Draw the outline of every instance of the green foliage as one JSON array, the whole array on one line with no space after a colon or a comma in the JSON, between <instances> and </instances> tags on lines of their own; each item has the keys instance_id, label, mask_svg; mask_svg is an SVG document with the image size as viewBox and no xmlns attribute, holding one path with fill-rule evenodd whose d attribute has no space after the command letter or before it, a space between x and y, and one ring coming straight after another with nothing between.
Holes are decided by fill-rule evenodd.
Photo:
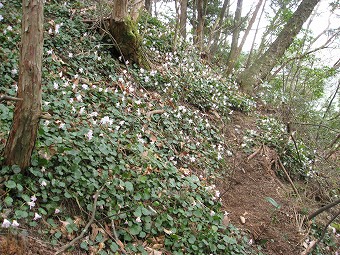
<instances>
[{"instance_id":1,"label":"green foliage","mask_svg":"<svg viewBox=\"0 0 340 255\"><path fill-rule=\"evenodd\" d=\"M243 144L240 146L244 147L245 151L249 153L256 147L258 147L264 144L271 148L275 149L283 164L290 174L290 176L298 179L313 175L314 171L311 166L313 162L314 155L311 151L302 141L298 140L295 142L289 138L289 134L286 133L285 126L276 119L269 117L259 117L257 121L257 126L259 130L247 130L245 135ZM286 178L283 172L278 169L283 178Z\"/></svg>"},{"instance_id":2,"label":"green foliage","mask_svg":"<svg viewBox=\"0 0 340 255\"><path fill-rule=\"evenodd\" d=\"M160 238L165 248L175 254L250 254L247 237L231 225L225 227L222 223L223 215L219 201L219 192L210 182L217 176L216 169L227 169L224 157L228 147L218 129L219 123L214 123L205 115L192 107L201 103L204 109L230 113L231 108L249 110L252 102L239 95L219 79L210 81L198 59L193 66L195 73L184 79L182 73L172 74L176 69L172 67L165 73L135 69L121 70L111 57L108 50L100 44L100 37L88 32L88 27L81 22L81 17L71 13L73 5L77 6L77 2L60 5L56 2L50 2L46 7L43 83L43 111L50 114L52 118L41 120L36 147L32 157L32 165L25 174L16 166L2 166L0 173L5 179L4 186L6 195L1 200L0 211L10 219L15 219L34 228L39 226L42 216L49 226L42 231L50 233L51 243L56 244L69 234L74 235L81 231L84 226L76 217L85 222L93 209L93 195L103 187L97 202L96 219L98 224L114 221L117 234L128 252L146 254L145 248L156 238ZM8 66L2 69L3 92L14 96L17 75L10 75L12 69L17 65L18 53L13 46L19 44L19 36L13 36L10 42L5 43L0 55L2 59L10 59ZM100 230L94 239L83 241L79 247L85 250L104 242L105 252L111 254L120 250L119 245L105 238ZM9 130L12 118L13 104L1 105L1 134L5 137ZM171 81L167 89L168 98L161 99L156 92L148 92L145 88L158 89ZM162 42L170 37L162 37L154 44L146 40L147 47L163 47ZM166 57L171 58L167 64L174 66L180 63L169 53ZM194 82L193 76L201 74L206 76L191 86L184 85ZM13 35L19 34L21 28L18 23L13 30ZM164 110L159 114L147 114L154 109ZM6 22L16 12L4 14ZM215 106L220 98L225 96L224 103ZM148 25L159 26L154 19ZM188 87L188 96L180 91ZM6 3L4 9L14 8ZM189 71L183 65L181 72ZM65 225L65 229L60 228L59 222ZM170 49L165 47L157 49L165 51Z\"/></svg>"}]
</instances>

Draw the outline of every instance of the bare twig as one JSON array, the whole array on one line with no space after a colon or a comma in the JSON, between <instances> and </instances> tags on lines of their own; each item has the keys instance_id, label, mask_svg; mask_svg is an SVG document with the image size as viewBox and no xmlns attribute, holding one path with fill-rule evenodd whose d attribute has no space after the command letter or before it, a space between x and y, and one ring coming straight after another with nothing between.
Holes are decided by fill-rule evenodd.
<instances>
[{"instance_id":1,"label":"bare twig","mask_svg":"<svg viewBox=\"0 0 340 255\"><path fill-rule=\"evenodd\" d=\"M22 101L23 99L21 98L13 97L5 95L0 97L0 102L5 101Z\"/></svg>"},{"instance_id":2,"label":"bare twig","mask_svg":"<svg viewBox=\"0 0 340 255\"><path fill-rule=\"evenodd\" d=\"M305 254L307 255L311 253L313 251L317 244L321 242L325 235L328 227L340 214L340 211L332 217L327 223L324 228L322 233L319 239L315 242L313 244L310 248L309 246L308 252L307 250Z\"/></svg>"},{"instance_id":3,"label":"bare twig","mask_svg":"<svg viewBox=\"0 0 340 255\"><path fill-rule=\"evenodd\" d=\"M154 111L149 111L146 115L147 119L149 119L150 120L152 115L157 114L161 114L165 112L164 110L152 110Z\"/></svg>"},{"instance_id":4,"label":"bare twig","mask_svg":"<svg viewBox=\"0 0 340 255\"><path fill-rule=\"evenodd\" d=\"M322 207L313 213L309 215L307 219L310 220L317 216L318 215L326 210L327 210L337 205L338 204L340 204L340 199L337 200L329 204L324 206L325 207Z\"/></svg>"},{"instance_id":5,"label":"bare twig","mask_svg":"<svg viewBox=\"0 0 340 255\"><path fill-rule=\"evenodd\" d=\"M279 165L284 172L290 183L294 191L301 201L301 198L298 192L298 191L295 186L287 171L283 165L279 157L278 160Z\"/></svg>"},{"instance_id":6,"label":"bare twig","mask_svg":"<svg viewBox=\"0 0 340 255\"><path fill-rule=\"evenodd\" d=\"M80 235L73 239L72 241L65 245L60 248L54 255L56 255L60 254L73 245L84 236L93 222L95 218L96 209L97 205L97 200L100 193L103 189L106 186L104 185L98 190L94 196L93 208L91 213L91 217L89 221L85 227L82 231Z\"/></svg>"}]
</instances>

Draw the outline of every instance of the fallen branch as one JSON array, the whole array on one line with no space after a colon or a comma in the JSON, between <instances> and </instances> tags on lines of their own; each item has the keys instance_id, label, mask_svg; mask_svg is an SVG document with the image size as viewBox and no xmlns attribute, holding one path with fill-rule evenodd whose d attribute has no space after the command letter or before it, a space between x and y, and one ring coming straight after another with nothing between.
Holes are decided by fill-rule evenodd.
<instances>
[{"instance_id":1,"label":"fallen branch","mask_svg":"<svg viewBox=\"0 0 340 255\"><path fill-rule=\"evenodd\" d=\"M96 209L97 205L97 200L100 193L103 189L106 186L103 186L98 190L94 196L93 208L91 213L91 217L89 221L85 227L82 231L80 235L67 244L61 247L54 255L56 255L60 254L72 246L79 240L83 237L88 230L88 229L91 225L93 222L95 218Z\"/></svg>"},{"instance_id":2,"label":"fallen branch","mask_svg":"<svg viewBox=\"0 0 340 255\"><path fill-rule=\"evenodd\" d=\"M290 183L294 191L301 201L301 198L298 192L298 191L295 186L287 171L283 165L279 157L278 160L279 165L284 172Z\"/></svg>"},{"instance_id":3,"label":"fallen branch","mask_svg":"<svg viewBox=\"0 0 340 255\"><path fill-rule=\"evenodd\" d=\"M310 220L317 216L318 215L326 210L327 210L337 205L338 204L340 204L340 199L339 199L335 201L318 209L318 210L313 213L309 215L307 219Z\"/></svg>"},{"instance_id":4,"label":"fallen branch","mask_svg":"<svg viewBox=\"0 0 340 255\"><path fill-rule=\"evenodd\" d=\"M21 98L13 97L5 95L0 97L0 102L5 101L22 101L23 99Z\"/></svg>"},{"instance_id":5,"label":"fallen branch","mask_svg":"<svg viewBox=\"0 0 340 255\"><path fill-rule=\"evenodd\" d=\"M263 144L259 147L261 148L259 148L253 153L249 156L248 155L247 161L250 161L252 159L263 150Z\"/></svg>"},{"instance_id":6,"label":"fallen branch","mask_svg":"<svg viewBox=\"0 0 340 255\"><path fill-rule=\"evenodd\" d=\"M154 111L150 111L147 113L146 114L147 119L149 119L150 120L152 115L157 114L161 114L165 112L164 110L152 110Z\"/></svg>"}]
</instances>

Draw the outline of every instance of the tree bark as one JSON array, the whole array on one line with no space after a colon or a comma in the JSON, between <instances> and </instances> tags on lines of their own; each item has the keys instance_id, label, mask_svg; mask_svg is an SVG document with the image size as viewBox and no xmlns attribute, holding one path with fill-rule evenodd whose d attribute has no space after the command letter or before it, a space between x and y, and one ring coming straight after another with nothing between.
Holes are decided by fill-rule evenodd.
<instances>
[{"instance_id":1,"label":"tree bark","mask_svg":"<svg viewBox=\"0 0 340 255\"><path fill-rule=\"evenodd\" d=\"M152 0L145 0L145 8L150 15L152 14Z\"/></svg>"},{"instance_id":2,"label":"tree bark","mask_svg":"<svg viewBox=\"0 0 340 255\"><path fill-rule=\"evenodd\" d=\"M218 21L218 25L216 29L216 31L213 37L213 43L210 52L211 55L215 54L216 50L217 52L219 41L220 43L220 37L223 24L225 16L226 16L227 8L230 4L230 0L224 0L219 17Z\"/></svg>"},{"instance_id":3,"label":"tree bark","mask_svg":"<svg viewBox=\"0 0 340 255\"><path fill-rule=\"evenodd\" d=\"M187 12L188 0L180 0L180 33L183 39L186 40L186 30L187 16Z\"/></svg>"},{"instance_id":4,"label":"tree bark","mask_svg":"<svg viewBox=\"0 0 340 255\"><path fill-rule=\"evenodd\" d=\"M237 7L235 13L234 22L234 26L232 38L231 49L228 57L227 66L227 70L226 72L228 76L232 71L232 70L235 65L237 58L238 41L241 28L240 29L241 21L241 16L243 0L238 0L237 5Z\"/></svg>"},{"instance_id":5,"label":"tree bark","mask_svg":"<svg viewBox=\"0 0 340 255\"><path fill-rule=\"evenodd\" d=\"M141 66L148 68L148 66L141 52L141 39L138 31L136 22L131 17L128 12L128 0L114 0L111 18L110 23L109 31L113 39L113 42L115 46L117 56L121 57L125 64L127 60L128 60ZM136 13L136 11L133 12Z\"/></svg>"},{"instance_id":6,"label":"tree bark","mask_svg":"<svg viewBox=\"0 0 340 255\"><path fill-rule=\"evenodd\" d=\"M204 18L203 9L204 11L203 4L203 0L197 0L197 19L196 36L197 40L196 43L198 47L198 48L201 52L203 48L203 44L204 22Z\"/></svg>"},{"instance_id":7,"label":"tree bark","mask_svg":"<svg viewBox=\"0 0 340 255\"><path fill-rule=\"evenodd\" d=\"M311 14L314 8L320 0L303 0L291 18L286 24L276 39L269 47L266 52L257 59L249 68L245 70L238 76L237 80L243 90L248 93L253 93L253 87L258 85L266 78L277 62L278 59L282 57L288 47L290 46L294 39L301 29L303 24L308 18Z\"/></svg>"},{"instance_id":8,"label":"tree bark","mask_svg":"<svg viewBox=\"0 0 340 255\"><path fill-rule=\"evenodd\" d=\"M19 76L17 97L23 99L17 102L15 107L12 127L4 150L5 164L10 165L18 165L22 170L31 165L31 157L36 141L38 127L41 114L42 88L41 90L42 74L43 38L43 14L44 0L31 0L29 1L23 0L22 5L23 15L21 25L22 25L19 67Z\"/></svg>"}]
</instances>

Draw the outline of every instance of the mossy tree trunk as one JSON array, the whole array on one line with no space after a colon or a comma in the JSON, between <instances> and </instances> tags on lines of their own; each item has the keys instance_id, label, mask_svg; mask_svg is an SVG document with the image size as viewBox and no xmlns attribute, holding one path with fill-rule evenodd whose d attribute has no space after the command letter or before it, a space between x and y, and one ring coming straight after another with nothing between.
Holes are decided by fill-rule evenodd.
<instances>
[{"instance_id":1,"label":"mossy tree trunk","mask_svg":"<svg viewBox=\"0 0 340 255\"><path fill-rule=\"evenodd\" d=\"M128 0L114 0L114 1L109 31L114 39L115 48L118 53L123 59L125 61L129 60L131 62L139 64L137 65L145 66L145 62L141 51L141 38L139 35L137 27L137 22L131 18L128 12Z\"/></svg>"},{"instance_id":2,"label":"mossy tree trunk","mask_svg":"<svg viewBox=\"0 0 340 255\"><path fill-rule=\"evenodd\" d=\"M255 60L251 66L243 71L237 78L238 82L243 90L248 93L252 93L254 86L259 85L262 81L266 79L277 62L283 55L301 29L303 24L308 18L311 14L313 10L320 0L303 0L291 18L286 24L274 42L269 46L268 50L261 55L257 60Z\"/></svg>"},{"instance_id":3,"label":"mossy tree trunk","mask_svg":"<svg viewBox=\"0 0 340 255\"><path fill-rule=\"evenodd\" d=\"M22 9L23 10L21 39L18 88L17 97L23 99L16 103L11 131L4 150L5 164L10 165L18 165L22 170L31 165L31 155L35 145L38 127L41 114L41 100L42 93L41 89L42 73L43 37L43 0L23 0Z\"/></svg>"}]
</instances>

